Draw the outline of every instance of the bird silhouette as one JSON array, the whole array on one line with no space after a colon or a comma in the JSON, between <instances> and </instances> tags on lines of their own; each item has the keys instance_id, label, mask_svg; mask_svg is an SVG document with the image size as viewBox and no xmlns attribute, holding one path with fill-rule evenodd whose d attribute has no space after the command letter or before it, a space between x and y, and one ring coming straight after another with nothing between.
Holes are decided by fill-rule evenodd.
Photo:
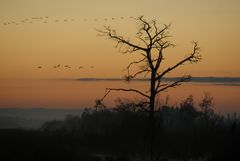
<instances>
[{"instance_id":1,"label":"bird silhouette","mask_svg":"<svg viewBox=\"0 0 240 161\"><path fill-rule=\"evenodd\" d=\"M59 68L60 66L60 64L53 66L53 68Z\"/></svg>"},{"instance_id":2,"label":"bird silhouette","mask_svg":"<svg viewBox=\"0 0 240 161\"><path fill-rule=\"evenodd\" d=\"M66 68L72 68L68 65L63 66Z\"/></svg>"}]
</instances>

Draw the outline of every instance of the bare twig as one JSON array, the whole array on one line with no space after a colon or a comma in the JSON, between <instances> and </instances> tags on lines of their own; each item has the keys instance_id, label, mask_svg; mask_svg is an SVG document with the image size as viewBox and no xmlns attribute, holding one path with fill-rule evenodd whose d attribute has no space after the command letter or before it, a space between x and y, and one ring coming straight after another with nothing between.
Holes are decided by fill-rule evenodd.
<instances>
[{"instance_id":1,"label":"bare twig","mask_svg":"<svg viewBox=\"0 0 240 161\"><path fill-rule=\"evenodd\" d=\"M169 88L175 88L177 86L181 85L181 83L187 81L191 79L191 77L189 74L188 76L184 76L180 79L166 86L156 91L157 94L168 89Z\"/></svg>"},{"instance_id":2,"label":"bare twig","mask_svg":"<svg viewBox=\"0 0 240 161\"><path fill-rule=\"evenodd\" d=\"M199 53L200 48L198 47L198 43L196 42L194 42L194 48L192 53L187 57L179 62L175 65L171 67L170 67L161 73L157 78L158 79L160 79L166 74L173 70L179 66L184 64L185 62L196 63L200 61L201 59L201 55Z\"/></svg>"},{"instance_id":3,"label":"bare twig","mask_svg":"<svg viewBox=\"0 0 240 161\"><path fill-rule=\"evenodd\" d=\"M149 96L135 89L131 89L117 88L107 88L105 89L109 92L108 93L111 91L121 91L130 92L134 92L139 94L147 98L149 98Z\"/></svg>"},{"instance_id":4,"label":"bare twig","mask_svg":"<svg viewBox=\"0 0 240 161\"><path fill-rule=\"evenodd\" d=\"M137 64L138 64L145 61L146 59L146 55L143 59L136 61L134 61L130 63L129 64L126 68L128 71L130 69L132 65Z\"/></svg>"},{"instance_id":5,"label":"bare twig","mask_svg":"<svg viewBox=\"0 0 240 161\"><path fill-rule=\"evenodd\" d=\"M130 40L127 40L122 37L123 36L118 36L115 30L113 30L109 27L105 26L105 31L101 30L97 30L98 32L102 34L102 35L99 36L106 36L106 37L116 41L117 43L117 47L120 44L124 45L123 44L130 46L128 47L132 47L132 49L127 51L128 52L133 52L139 50L146 51L146 48L144 48L130 42Z\"/></svg>"}]
</instances>

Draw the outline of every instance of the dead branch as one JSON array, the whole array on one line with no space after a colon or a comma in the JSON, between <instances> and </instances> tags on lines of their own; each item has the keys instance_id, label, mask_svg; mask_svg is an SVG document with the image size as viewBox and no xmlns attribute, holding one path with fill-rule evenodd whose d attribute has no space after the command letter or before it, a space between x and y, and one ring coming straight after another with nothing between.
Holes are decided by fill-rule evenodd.
<instances>
[{"instance_id":1,"label":"dead branch","mask_svg":"<svg viewBox=\"0 0 240 161\"><path fill-rule=\"evenodd\" d=\"M171 67L170 67L161 73L157 78L157 79L161 79L164 75L170 72L179 66L184 64L185 62L196 63L200 61L201 59L201 55L199 53L200 48L198 47L198 43L196 42L194 42L194 48L192 53L187 57L181 61L179 62L175 65Z\"/></svg>"},{"instance_id":2,"label":"dead branch","mask_svg":"<svg viewBox=\"0 0 240 161\"><path fill-rule=\"evenodd\" d=\"M187 81L191 79L191 77L189 74L188 76L184 76L180 79L179 80L172 83L158 90L157 90L156 94L157 94L168 89L169 88L175 88L177 86L181 85L181 83Z\"/></svg>"},{"instance_id":3,"label":"dead branch","mask_svg":"<svg viewBox=\"0 0 240 161\"><path fill-rule=\"evenodd\" d=\"M107 94L109 94L111 90L112 91L119 91L130 92L134 92L139 94L147 98L149 98L149 96L135 89L131 89L117 88L106 88Z\"/></svg>"},{"instance_id":4,"label":"dead branch","mask_svg":"<svg viewBox=\"0 0 240 161\"><path fill-rule=\"evenodd\" d=\"M128 71L130 69L132 65L137 64L138 64L145 61L146 59L146 55L144 58L138 61L134 61L130 63L129 64L126 68Z\"/></svg>"},{"instance_id":5,"label":"dead branch","mask_svg":"<svg viewBox=\"0 0 240 161\"><path fill-rule=\"evenodd\" d=\"M132 48L131 50L127 49L128 50L124 52L131 52L129 53L139 50L146 51L147 49L134 44L129 41L131 40L127 40L125 39L121 36L117 35L116 31L111 29L110 27L104 26L105 27L105 31L101 30L97 30L98 32L102 34L102 35L99 36L104 36L111 39L116 41L117 43L116 47L118 47L119 44L124 45L126 45Z\"/></svg>"}]
</instances>

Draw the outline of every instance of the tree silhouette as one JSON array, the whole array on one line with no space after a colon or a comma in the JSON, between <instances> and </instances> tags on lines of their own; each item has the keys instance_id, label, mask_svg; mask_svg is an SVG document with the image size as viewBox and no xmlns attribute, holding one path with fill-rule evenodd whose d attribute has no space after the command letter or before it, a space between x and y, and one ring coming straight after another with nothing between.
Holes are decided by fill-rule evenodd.
<instances>
[{"instance_id":1,"label":"tree silhouette","mask_svg":"<svg viewBox=\"0 0 240 161\"><path fill-rule=\"evenodd\" d=\"M193 63L197 63L201 60L201 56L199 50L198 43L194 41L193 51L180 61L173 65L165 69L161 70L161 66L164 60L165 56L165 49L175 46L167 39L170 37L169 33L170 25L165 24L162 28L158 26L156 20L147 20L142 16L135 19L138 25L138 30L136 34L138 41L134 43L129 39L127 39L122 36L117 34L116 30L115 30L110 27L105 26L103 30L97 30L101 36L103 36L116 42L116 47L120 49L120 52L124 53L137 54L141 56L141 59L134 61L130 62L126 69L127 70L126 81L130 81L140 75L150 75L150 83L148 92L143 92L136 89L112 88L106 88L106 93L104 97L97 102L103 101L106 96L112 91L117 91L134 92L144 97L147 101L143 103L148 105L146 110L150 112L150 115L152 118L155 110L155 99L158 94L163 91L169 88L173 88L177 86L181 85L181 83L190 79L192 77L189 75L183 76L176 81L171 83L163 83L162 78L175 69L180 66L185 64L187 62ZM140 69L133 73L130 73L130 69L135 65L141 65Z\"/></svg>"},{"instance_id":2,"label":"tree silhouette","mask_svg":"<svg viewBox=\"0 0 240 161\"><path fill-rule=\"evenodd\" d=\"M204 95L200 103L199 104L200 107L202 111L205 115L209 115L213 114L213 108L212 110L213 104L213 97L209 94L211 93L206 92L208 93L204 93Z\"/></svg>"},{"instance_id":3,"label":"tree silhouette","mask_svg":"<svg viewBox=\"0 0 240 161\"><path fill-rule=\"evenodd\" d=\"M187 62L193 63L197 63L201 60L201 56L199 52L198 42L193 42L194 44L193 51L180 61L173 65L165 69L161 69L161 66L164 61L165 55L165 50L169 48L175 46L168 39L170 36L168 30L170 29L170 25L165 24L162 28L158 26L156 20L147 20L142 16L135 19L138 25L138 30L136 34L137 42L133 42L129 39L127 39L122 36L117 34L116 30L115 30L110 27L105 26L104 30L98 30L101 36L103 36L116 42L116 47L123 53L138 54L141 58L138 60L130 62L128 66L126 67L127 73L125 77L126 81L130 81L140 75L150 75L150 83L148 92L143 92L137 89L129 88L130 89L120 88L106 88L106 93L102 99L95 101L100 105L106 96L112 91L116 91L133 92L138 94L142 96L147 101L143 101L142 104L146 105L146 111L149 112L149 121L148 126L146 130L148 134L147 134L146 138L149 143L150 160L153 161L154 159L154 150L155 140L157 136L157 130L159 126L154 117L155 107L155 99L159 93L168 89L181 85L181 83L190 79L191 75L183 76L174 82L168 83L163 83L162 78L175 69L180 66L185 64ZM134 65L142 66L138 70L132 73L130 71ZM97 103L96 108L97 110L98 105Z\"/></svg>"}]
</instances>

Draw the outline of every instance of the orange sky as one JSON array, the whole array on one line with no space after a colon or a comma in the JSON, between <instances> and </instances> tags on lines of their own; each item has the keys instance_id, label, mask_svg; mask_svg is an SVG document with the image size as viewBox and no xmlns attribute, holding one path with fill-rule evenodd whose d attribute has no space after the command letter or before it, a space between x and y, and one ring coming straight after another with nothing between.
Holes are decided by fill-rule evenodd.
<instances>
[{"instance_id":1,"label":"orange sky","mask_svg":"<svg viewBox=\"0 0 240 161\"><path fill-rule=\"evenodd\" d=\"M135 23L129 16L137 17L144 14L146 18L155 18L160 24L167 23L172 23L171 34L174 37L170 39L177 45L174 49L169 50L165 67L172 64L183 57L191 51L192 45L190 42L194 40L198 41L202 50L203 60L199 64L191 65L187 65L168 76L176 76L186 74L191 74L194 76L240 76L240 30L240 1L238 0L181 0L153 0L149 1L145 0L86 0L0 0L0 78L67 78L90 77L121 77L125 73L122 71L129 61L136 57L132 55L123 55L114 48L114 42L98 36L95 29L100 29L105 25L110 25L118 30L122 35L131 36L136 32L135 27ZM51 67L58 64L71 65L72 69L54 69ZM33 20L23 23L21 21L27 18L38 17L45 17L49 16L43 20ZM8 22L12 23L12 21L19 23L19 25L10 24L3 25ZM80 70L76 68L80 65L86 67ZM44 67L40 71L36 67L40 65ZM93 69L89 66L96 66ZM64 19L69 20L64 23ZM59 19L59 23L54 21ZM105 17L109 20L104 21Z\"/></svg>"}]
</instances>

